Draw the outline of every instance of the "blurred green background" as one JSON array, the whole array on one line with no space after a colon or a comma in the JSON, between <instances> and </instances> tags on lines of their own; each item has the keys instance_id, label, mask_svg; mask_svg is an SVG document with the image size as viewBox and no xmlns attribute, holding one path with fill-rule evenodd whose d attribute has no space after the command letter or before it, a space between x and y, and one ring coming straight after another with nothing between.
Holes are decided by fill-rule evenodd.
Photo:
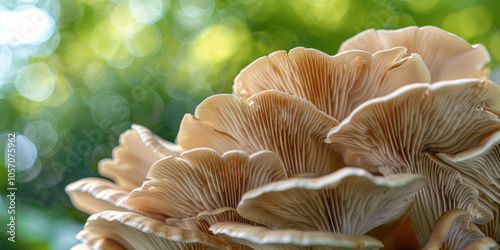
<instances>
[{"instance_id":1,"label":"blurred green background","mask_svg":"<svg viewBox=\"0 0 500 250\"><path fill-rule=\"evenodd\" d=\"M491 55L492 79L499 81L500 45L500 0L474 0L427 0L409 1L387 0L368 1L352 0L315 1L311 0L230 0L224 1L200 0L0 0L0 152L6 152L7 132L17 132L16 179L16 243L12 244L7 241L8 213L6 155L0 153L0 191L1 249L68 249L78 242L73 238L82 227L88 215L75 211L64 191L66 185L83 177L97 176L97 161L111 156L111 151L118 143L119 135L135 123L142 124L165 139L174 140L184 113L193 113L197 104L209 96L218 93L230 93L233 80L240 70L257 58L279 50L287 50L299 46L318 49L332 55L336 53L341 43L357 33L369 28L393 29L414 25L435 25L458 35L470 42L485 44Z\"/></svg>"}]
</instances>

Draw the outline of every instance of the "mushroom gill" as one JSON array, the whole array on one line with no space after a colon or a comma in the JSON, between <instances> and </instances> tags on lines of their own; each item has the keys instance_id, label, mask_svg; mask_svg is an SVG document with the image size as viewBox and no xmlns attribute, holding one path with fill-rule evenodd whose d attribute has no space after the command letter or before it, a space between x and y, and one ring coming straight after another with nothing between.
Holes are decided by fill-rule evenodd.
<instances>
[{"instance_id":1,"label":"mushroom gill","mask_svg":"<svg viewBox=\"0 0 500 250\"><path fill-rule=\"evenodd\" d=\"M306 172L319 176L327 174L345 166L341 156L333 150L333 146L324 142L327 132L338 123L335 119L318 110L313 104L308 101L298 97L276 91L263 91L246 100L234 95L216 95L208 98L198 106L194 116L186 115L182 122L177 139L180 146L187 150L202 147L212 148L221 153L231 150L240 150L250 154L263 150L269 150L275 152L282 160L288 176Z\"/></svg>"},{"instance_id":2,"label":"mushroom gill","mask_svg":"<svg viewBox=\"0 0 500 250\"><path fill-rule=\"evenodd\" d=\"M370 170L378 172L380 167L401 168L411 168L422 152L432 152L453 154L466 150L479 144L500 129L500 118L486 109L500 109L500 86L493 82L476 79L461 79L463 80L448 81L431 84L416 84L405 86L384 97L376 98L366 102L355 110L352 114L329 132L327 141L333 144L336 150L342 153L347 164L353 166L363 167L367 166Z\"/></svg>"},{"instance_id":3,"label":"mushroom gill","mask_svg":"<svg viewBox=\"0 0 500 250\"><path fill-rule=\"evenodd\" d=\"M184 151L179 146L159 138L146 128L142 126L134 124L131 129L124 132L120 137L120 145L112 150L113 159L104 159L99 162L99 173L103 176L113 180L121 187L131 190L142 185L142 182L146 180L146 176L153 163L160 159L170 155L178 155Z\"/></svg>"},{"instance_id":4,"label":"mushroom gill","mask_svg":"<svg viewBox=\"0 0 500 250\"><path fill-rule=\"evenodd\" d=\"M246 99L255 94L267 90L276 90L301 97L312 102L318 109L341 121L351 113L357 106L370 99L388 94L402 86L413 83L430 83L430 75L419 55L415 54L405 57L407 49L402 47L377 52L372 55L364 51L348 51L334 56L330 56L318 50L301 48L292 49L288 54L284 51L277 51L266 57L261 57L241 71L235 80L233 87L234 93Z\"/></svg>"},{"instance_id":5,"label":"mushroom gill","mask_svg":"<svg viewBox=\"0 0 500 250\"><path fill-rule=\"evenodd\" d=\"M242 195L247 191L268 183L286 179L286 175L281 161L277 155L268 151L259 152L249 156L241 151L229 151L222 155L211 149L195 149L183 153L178 157L167 157L154 164L148 175L149 180L144 182L143 186L132 191L127 199L126 204L139 210L168 217L181 219L196 216L201 212L226 207L236 208Z\"/></svg>"},{"instance_id":6,"label":"mushroom gill","mask_svg":"<svg viewBox=\"0 0 500 250\"><path fill-rule=\"evenodd\" d=\"M251 249L264 250L301 250L305 249L310 250L346 250L351 249L374 250L382 248L383 244L376 239L368 236L348 235L325 232L290 230L274 230L261 226L255 226L234 222L221 222L213 225L210 229L214 234L231 243L247 246Z\"/></svg>"},{"instance_id":7,"label":"mushroom gill","mask_svg":"<svg viewBox=\"0 0 500 250\"><path fill-rule=\"evenodd\" d=\"M293 229L307 231L316 231L331 232L350 235L362 235L374 228L383 224L394 221L402 217L411 208L413 201L411 197L414 193L425 185L425 180L422 176L414 175L394 175L386 177L375 177L363 169L355 168L344 168L331 174L319 178L301 179L293 179L272 183L250 191L243 196L237 210L243 217L274 229Z\"/></svg>"}]
</instances>

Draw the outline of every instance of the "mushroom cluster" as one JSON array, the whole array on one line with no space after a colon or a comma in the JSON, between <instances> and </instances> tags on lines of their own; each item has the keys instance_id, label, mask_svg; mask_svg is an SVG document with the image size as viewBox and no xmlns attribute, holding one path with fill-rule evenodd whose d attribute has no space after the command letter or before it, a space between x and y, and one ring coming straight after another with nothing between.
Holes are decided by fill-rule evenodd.
<instances>
[{"instance_id":1,"label":"mushroom cluster","mask_svg":"<svg viewBox=\"0 0 500 250\"><path fill-rule=\"evenodd\" d=\"M69 185L66 190L76 208L91 215L84 228L77 236L82 243L72 249L470 249L498 249L500 238L500 86L488 79L489 55L483 45L471 45L462 39L435 27L426 26L391 30L367 30L344 42L337 55L331 56L313 49L296 48L288 52L280 51L258 59L241 71L235 80L234 93L210 96L198 106L194 115L187 114L181 124L176 144L161 139L142 126L134 125L120 137L120 145L113 150L113 158L99 162L99 173L113 181L88 177Z\"/></svg>"}]
</instances>

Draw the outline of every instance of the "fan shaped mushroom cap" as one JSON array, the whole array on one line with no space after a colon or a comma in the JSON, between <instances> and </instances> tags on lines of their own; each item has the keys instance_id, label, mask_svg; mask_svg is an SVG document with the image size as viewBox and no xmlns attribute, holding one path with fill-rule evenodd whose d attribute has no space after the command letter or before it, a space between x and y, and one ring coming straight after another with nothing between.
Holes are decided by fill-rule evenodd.
<instances>
[{"instance_id":1,"label":"fan shaped mushroom cap","mask_svg":"<svg viewBox=\"0 0 500 250\"><path fill-rule=\"evenodd\" d=\"M386 96L368 101L360 106L347 118L329 132L327 142L331 142L338 151L342 153L348 165L361 167L369 166L372 171L378 171L379 166L398 168L410 167L415 159L424 151L433 151L453 154L463 151L476 145L500 129L500 119L493 113L487 110L500 108L500 86L490 81L484 81L477 79L463 79L432 84L414 84L405 86Z\"/></svg>"},{"instance_id":2,"label":"fan shaped mushroom cap","mask_svg":"<svg viewBox=\"0 0 500 250\"><path fill-rule=\"evenodd\" d=\"M65 188L66 193L70 196L71 201L75 208L88 214L92 214L102 212L107 210L122 211L130 211L134 212L159 220L164 220L164 217L147 213L126 205L126 200L130 192L123 188L118 186L114 183L104 179L90 177L72 183Z\"/></svg>"},{"instance_id":3,"label":"fan shaped mushroom cap","mask_svg":"<svg viewBox=\"0 0 500 250\"><path fill-rule=\"evenodd\" d=\"M226 207L236 208L242 195L247 191L268 183L286 179L286 174L281 161L275 153L268 151L259 152L249 156L245 153L240 151L229 151L221 155L213 149L202 148L185 152L178 157L167 157L154 164L148 175L149 181L144 182L143 187L133 190L126 202L129 206L148 212L175 218L184 218L196 216L203 211Z\"/></svg>"},{"instance_id":4,"label":"fan shaped mushroom cap","mask_svg":"<svg viewBox=\"0 0 500 250\"><path fill-rule=\"evenodd\" d=\"M468 212L460 209L451 209L441 216L433 229L432 235L430 236L429 240L422 249L425 250L440 249L444 250L451 249L449 250L460 249L498 249L498 245L491 238L485 237L479 228L475 224L470 222L471 216Z\"/></svg>"},{"instance_id":5,"label":"fan shaped mushroom cap","mask_svg":"<svg viewBox=\"0 0 500 250\"><path fill-rule=\"evenodd\" d=\"M432 82L447 80L453 80L463 78L478 78L487 79L489 72L488 65L490 57L486 49L483 45L471 45L460 37L433 26L417 27L413 26L397 30L378 30L370 29L360 33L344 42L341 46L339 52L343 52L349 50L363 50L373 54L378 51L388 49L395 47L402 46L408 49L407 54L416 53L422 56L422 58L430 72Z\"/></svg>"},{"instance_id":6,"label":"fan shaped mushroom cap","mask_svg":"<svg viewBox=\"0 0 500 250\"><path fill-rule=\"evenodd\" d=\"M240 244L245 245L254 249L277 250L291 250L308 249L313 250L320 249L324 250L329 249L335 250L344 249L379 249L384 245L376 239L368 236L360 236L337 234L325 232L316 232L293 230L272 230L265 227L257 226L234 222L221 222L213 225L210 229L213 233L227 241Z\"/></svg>"},{"instance_id":7,"label":"fan shaped mushroom cap","mask_svg":"<svg viewBox=\"0 0 500 250\"><path fill-rule=\"evenodd\" d=\"M325 176L319 178L305 179L293 179L272 183L250 191L243 196L237 210L239 214L248 219L275 229L294 229L312 231L322 231L353 235L361 235L378 226L398 219L408 212L413 202L411 197L414 193L425 185L425 178L417 175L395 175L387 177L375 177L365 170L358 168L351 168L347 167Z\"/></svg>"},{"instance_id":8,"label":"fan shaped mushroom cap","mask_svg":"<svg viewBox=\"0 0 500 250\"><path fill-rule=\"evenodd\" d=\"M476 188L464 182L459 172L433 156L424 152L412 168L412 172L426 177L428 181L425 187L416 192L414 197L415 202L410 212L410 217L418 240L421 246L426 244L429 240L439 218L448 211L454 209L460 209L466 211L467 215L471 217L469 220L475 223L483 224L493 219L493 214L479 203L479 193ZM394 174L393 168L387 168L388 172L383 171L383 175ZM403 170L409 171L407 168Z\"/></svg>"},{"instance_id":9,"label":"fan shaped mushroom cap","mask_svg":"<svg viewBox=\"0 0 500 250\"><path fill-rule=\"evenodd\" d=\"M288 55L285 51L277 51L266 57L261 57L241 71L236 78L233 87L234 93L246 99L255 94L265 90L276 90L295 95L310 101L320 110L340 121L344 119L355 108L365 101L377 97L386 95L402 86L413 83L430 83L430 75L420 56L415 54L405 58L407 48L400 47L377 52L372 55L363 51L348 51L334 56L330 56L320 51L313 49L307 49L299 47L291 50Z\"/></svg>"},{"instance_id":10,"label":"fan shaped mushroom cap","mask_svg":"<svg viewBox=\"0 0 500 250\"><path fill-rule=\"evenodd\" d=\"M436 154L437 156L449 165L455 168L462 174L464 181L478 188L478 189L497 203L500 203L500 131L494 134L487 140L472 148L454 155L443 153Z\"/></svg>"},{"instance_id":11,"label":"fan shaped mushroom cap","mask_svg":"<svg viewBox=\"0 0 500 250\"><path fill-rule=\"evenodd\" d=\"M128 211L129 207L124 203L129 193L128 191L107 180L99 178L85 178L66 186L65 191L70 197L72 204L78 209L86 213L91 214L102 212L106 210Z\"/></svg>"},{"instance_id":12,"label":"fan shaped mushroom cap","mask_svg":"<svg viewBox=\"0 0 500 250\"><path fill-rule=\"evenodd\" d=\"M212 148L221 153L235 149L244 151L251 154L263 150L269 150L278 154L282 159L288 176L306 172L315 174L319 176L330 173L344 166L341 156L332 149L331 145L324 143L326 133L338 123L335 119L316 109L314 105L308 101L301 98L276 91L263 91L246 100L234 95L216 95L208 98L197 107L194 117L188 114L183 118L177 140L180 146L185 149L204 147Z\"/></svg>"},{"instance_id":13,"label":"fan shaped mushroom cap","mask_svg":"<svg viewBox=\"0 0 500 250\"><path fill-rule=\"evenodd\" d=\"M113 180L120 186L130 190L141 186L142 182L146 180L146 176L153 163L160 159L170 155L179 155L183 150L178 146L164 140L151 133L148 129L142 126L134 124L131 129L126 131L120 137L120 145L113 150L113 159L104 159L99 162L99 172L100 174Z\"/></svg>"},{"instance_id":14,"label":"fan shaped mushroom cap","mask_svg":"<svg viewBox=\"0 0 500 250\"><path fill-rule=\"evenodd\" d=\"M178 228L167 225L162 222L131 212L106 211L101 213L95 214L88 219L84 229L77 236L81 241L95 249L98 249L104 240L109 245L114 243L116 247L109 247L109 249L118 249L117 245L127 249L213 249L211 248L220 249L228 245L224 241L218 238L202 232Z\"/></svg>"}]
</instances>

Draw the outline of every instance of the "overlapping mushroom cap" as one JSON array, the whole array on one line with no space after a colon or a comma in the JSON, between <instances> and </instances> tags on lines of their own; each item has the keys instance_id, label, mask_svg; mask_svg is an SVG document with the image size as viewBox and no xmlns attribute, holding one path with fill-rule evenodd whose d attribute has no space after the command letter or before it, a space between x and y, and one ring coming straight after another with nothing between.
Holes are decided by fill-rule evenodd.
<instances>
[{"instance_id":1,"label":"overlapping mushroom cap","mask_svg":"<svg viewBox=\"0 0 500 250\"><path fill-rule=\"evenodd\" d=\"M370 100L359 107L338 126L332 128L328 135L328 139L337 149L343 153L346 163L352 166L370 166L372 171L377 171L380 166L397 168L414 166L413 161L419 157L425 151L431 151L454 154L463 151L476 145L500 129L500 118L492 110L500 108L500 86L493 82L476 79L465 79L431 84L415 84L403 87L387 96Z\"/></svg>"},{"instance_id":2,"label":"overlapping mushroom cap","mask_svg":"<svg viewBox=\"0 0 500 250\"><path fill-rule=\"evenodd\" d=\"M430 82L430 75L419 55L415 54L405 57L407 48L399 47L377 52L372 55L364 51L347 51L338 55L330 56L322 52L313 49L297 48L291 50L288 55L285 51L275 52L268 57L262 57L243 69L236 78L233 87L234 93L246 99L255 94L267 90L276 90L298 96L310 101L320 110L340 121L349 115L351 111L364 102L373 98L383 96L405 85L413 83L425 83Z\"/></svg>"},{"instance_id":3,"label":"overlapping mushroom cap","mask_svg":"<svg viewBox=\"0 0 500 250\"><path fill-rule=\"evenodd\" d=\"M171 155L178 155L183 151L179 146L159 138L146 128L139 125L132 125L132 129L126 131L120 137L120 145L113 150L113 159L105 159L99 162L99 172L103 175L115 181L115 183L101 178L86 178L73 183L66 187L66 191L69 195L74 206L78 209L86 213L91 214L101 212L108 210L125 211L137 211L124 203L131 190L142 185L142 182L146 180L146 176L153 163L162 158Z\"/></svg>"},{"instance_id":4,"label":"overlapping mushroom cap","mask_svg":"<svg viewBox=\"0 0 500 250\"><path fill-rule=\"evenodd\" d=\"M173 218L185 218L196 216L201 212L227 207L235 208L239 202L241 197L245 192L271 182L287 179L282 162L277 155L268 151L263 151L249 156L241 151L230 151L221 155L212 149L197 149L185 152L178 157L167 157L154 164L148 175L149 180L145 182L142 187L137 189L132 192L125 203L140 210Z\"/></svg>"},{"instance_id":5,"label":"overlapping mushroom cap","mask_svg":"<svg viewBox=\"0 0 500 250\"><path fill-rule=\"evenodd\" d=\"M331 174L319 178L303 179L293 179L269 184L248 192L243 196L237 210L243 217L275 229L295 229L307 231L319 231L332 232L353 235L361 235L378 226L395 220L406 214L411 207L413 199L411 197L414 193L425 185L425 179L417 175L394 175L387 177L375 177L363 169L355 168L344 168Z\"/></svg>"},{"instance_id":6,"label":"overlapping mushroom cap","mask_svg":"<svg viewBox=\"0 0 500 250\"><path fill-rule=\"evenodd\" d=\"M231 150L237 149L251 154L263 150L269 150L278 154L283 162L288 176L292 176L303 172L312 173L318 176L325 175L345 166L340 155L334 151L332 146L324 142L327 132L339 123L335 119L318 110L313 104L304 99L277 91L263 91L245 100L235 95L216 95L208 98L197 107L195 116L187 115L183 118L177 140L180 146L187 150L202 147L212 148L221 153Z\"/></svg>"},{"instance_id":7,"label":"overlapping mushroom cap","mask_svg":"<svg viewBox=\"0 0 500 250\"><path fill-rule=\"evenodd\" d=\"M210 235L199 231L182 229L170 226L160 221L131 212L104 211L104 212L95 214L90 217L87 222L84 229L76 237L93 249L179 249L223 249L229 245L219 238Z\"/></svg>"},{"instance_id":8,"label":"overlapping mushroom cap","mask_svg":"<svg viewBox=\"0 0 500 250\"><path fill-rule=\"evenodd\" d=\"M476 78L487 79L489 72L488 65L490 57L485 47L481 44L471 45L460 37L433 26L417 27L413 26L397 30L377 30L371 29L364 31L344 42L339 49L339 53L351 50L362 50L371 53L400 46L407 48L407 54L415 53L419 54L422 58L430 72L432 82L447 80L453 80L463 78Z\"/></svg>"},{"instance_id":9,"label":"overlapping mushroom cap","mask_svg":"<svg viewBox=\"0 0 500 250\"><path fill-rule=\"evenodd\" d=\"M379 240L366 236L335 234L324 232L289 230L272 230L268 228L260 226L255 226L234 222L221 222L213 225L210 229L214 234L229 242L241 245L247 246L251 249L274 250L298 250L302 249L315 250L336 250L359 249L369 250L374 249L379 249L384 246Z\"/></svg>"},{"instance_id":10,"label":"overlapping mushroom cap","mask_svg":"<svg viewBox=\"0 0 500 250\"><path fill-rule=\"evenodd\" d=\"M132 129L125 131L120 137L120 145L113 150L113 159L106 159L99 162L99 173L104 176L113 180L121 187L131 190L142 185L142 182L146 180L146 176L153 163L164 157L172 155L178 155L184 151L178 145L168 142L153 134L145 127L138 125L132 125Z\"/></svg>"}]
</instances>

